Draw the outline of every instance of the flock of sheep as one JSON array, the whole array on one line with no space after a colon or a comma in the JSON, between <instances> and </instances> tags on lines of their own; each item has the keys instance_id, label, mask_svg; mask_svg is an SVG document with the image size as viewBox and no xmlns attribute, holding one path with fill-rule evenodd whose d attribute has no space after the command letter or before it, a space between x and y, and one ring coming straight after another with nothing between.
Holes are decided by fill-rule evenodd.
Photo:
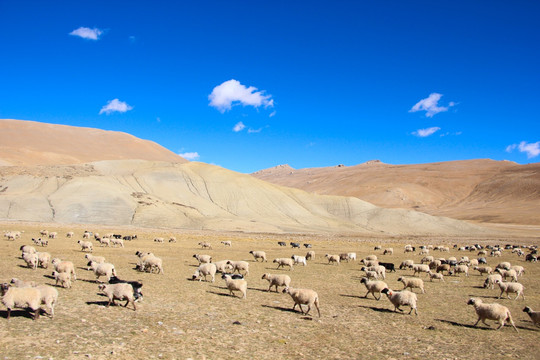
<instances>
[{"instance_id":1,"label":"flock of sheep","mask_svg":"<svg viewBox=\"0 0 540 360\"><path fill-rule=\"evenodd\" d=\"M395 249L377 246L373 249L381 255L370 255L359 260L364 276L360 280L367 290L364 298L371 294L378 301L384 294L394 307L394 311L402 311L401 306L410 306L409 314L418 315L418 295L413 291L417 288L420 294L426 293L422 273L432 282L436 280L444 287L445 276L468 276L476 270L480 275L487 275L483 287L492 289L496 286L500 288L499 300L504 294L509 300L512 293L525 300L524 287L518 279L526 273L524 266L501 262L494 266L487 266L487 258L495 259L504 252L511 252L518 258L525 256L525 261L536 262L537 246L524 247L512 246L482 246L477 244L463 247L454 246L454 250L473 253L478 256L470 259L466 255L459 257L436 257L429 254L438 251L442 254L450 251L446 246L419 246L405 245L404 252L423 256L419 262L410 259L400 262L399 271L412 271L412 276L397 276L397 282L404 284L401 291L392 290L385 281L390 273L396 273L396 264L390 261L384 262L379 258L391 259ZM136 302L142 299L142 282L120 280L117 276L115 266L102 257L92 254L94 247L91 237L102 246L125 248L124 240L138 239L136 235L122 236L115 234L100 235L84 232L82 240L77 241L87 263L87 270L93 272L98 283L103 276L108 284L100 283L98 288L108 299L107 307L117 301L126 301L125 307L131 304L136 311ZM52 319L54 315L54 307L58 299L58 291L55 287L28 282L13 278L10 283L3 283L0 287L2 302L7 309L8 320L13 308L30 309L34 314L33 318L38 320L42 304ZM250 263L244 260L226 260L215 261L209 254L193 254L198 266L191 279L215 282L216 273L220 273L230 294L240 292L243 299L247 299L249 269ZM48 252L38 251L32 245L22 245L20 249L22 259L30 269L48 268L49 264L54 268L51 277L55 279L57 287L69 289L77 279L73 262L52 257ZM292 277L286 274L263 273L261 280L267 280L269 293L274 288L277 293L282 286L282 292L290 295L294 303L293 310L298 306L301 313L307 315L314 306L321 317L319 295L312 289L291 287ZM498 330L508 322L517 330L508 308L498 303L487 304L478 298L470 298L466 304L473 306L478 317L475 327L480 321L494 320L499 323ZM295 266L306 266L317 257L315 251L309 250L305 256L294 254L290 257L275 257L272 262L277 265L276 270L288 270L292 276ZM137 271L164 274L162 259L149 252L137 251ZM331 264L338 266L345 261L358 261L355 252L336 254L327 254L323 257ZM43 248L48 245L48 240L57 238L57 233L43 230L40 234L46 239L32 239L34 244ZM268 262L267 253L261 250L249 251L255 263ZM535 325L540 325L540 314L527 306L523 309ZM21 232L5 232L4 237L11 241L21 238ZM201 250L212 249L212 244L200 241ZM222 247L232 247L232 241L221 241ZM299 249L301 244L292 242L289 246ZM163 243L165 238L154 238L154 242ZM65 237L72 238L75 234L69 231ZM170 237L169 242L176 242L176 237ZM278 246L286 246L285 242L279 242ZM307 248L312 248L312 244L303 244ZM302 305L308 306L305 313Z\"/></svg>"}]
</instances>

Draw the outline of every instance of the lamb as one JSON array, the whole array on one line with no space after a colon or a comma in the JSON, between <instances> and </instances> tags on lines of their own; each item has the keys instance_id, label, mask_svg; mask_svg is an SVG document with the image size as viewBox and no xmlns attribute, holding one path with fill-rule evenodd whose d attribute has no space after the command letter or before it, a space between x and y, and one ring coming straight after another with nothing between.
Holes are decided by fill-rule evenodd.
<instances>
[{"instance_id":1,"label":"lamb","mask_svg":"<svg viewBox=\"0 0 540 360\"><path fill-rule=\"evenodd\" d=\"M197 268L193 276L192 275L192 280L196 280L197 278L200 282L202 280L202 276L204 276L205 281L207 281L206 276L210 275L212 279L211 282L213 283L215 280L215 275L217 271L217 268L215 264L211 263L203 263Z\"/></svg>"},{"instance_id":2,"label":"lamb","mask_svg":"<svg viewBox=\"0 0 540 360\"><path fill-rule=\"evenodd\" d=\"M39 261L37 253L23 253L23 259L26 263L28 267L33 269L37 269L38 263Z\"/></svg>"},{"instance_id":3,"label":"lamb","mask_svg":"<svg viewBox=\"0 0 540 360\"><path fill-rule=\"evenodd\" d=\"M393 248L387 248L383 251L383 255L393 255Z\"/></svg>"},{"instance_id":4,"label":"lamb","mask_svg":"<svg viewBox=\"0 0 540 360\"><path fill-rule=\"evenodd\" d=\"M212 248L212 247L210 243L204 242L199 242L198 245L202 247L201 248L213 249Z\"/></svg>"},{"instance_id":5,"label":"lamb","mask_svg":"<svg viewBox=\"0 0 540 360\"><path fill-rule=\"evenodd\" d=\"M518 281L517 276L517 272L513 269L508 270L504 270L499 268L500 269L496 269L496 272L500 273L503 278L506 279L509 277L513 280L512 281L516 282Z\"/></svg>"},{"instance_id":6,"label":"lamb","mask_svg":"<svg viewBox=\"0 0 540 360\"><path fill-rule=\"evenodd\" d=\"M61 286L65 288L71 288L71 277L70 273L59 273L53 270L52 275L56 281L56 287L60 283Z\"/></svg>"},{"instance_id":7,"label":"lamb","mask_svg":"<svg viewBox=\"0 0 540 360\"><path fill-rule=\"evenodd\" d=\"M10 284L18 288L36 287L36 283L33 281L26 281L20 280L16 278L12 278L10 282Z\"/></svg>"},{"instance_id":8,"label":"lamb","mask_svg":"<svg viewBox=\"0 0 540 360\"><path fill-rule=\"evenodd\" d=\"M412 267L414 264L414 260L407 259L409 260L403 260L399 267L400 271L402 269L412 268Z\"/></svg>"},{"instance_id":9,"label":"lamb","mask_svg":"<svg viewBox=\"0 0 540 360\"><path fill-rule=\"evenodd\" d=\"M474 265L473 270L477 270L480 274L480 275L487 274L491 274L493 273L493 269L491 267L487 266L483 267L475 266Z\"/></svg>"},{"instance_id":10,"label":"lamb","mask_svg":"<svg viewBox=\"0 0 540 360\"><path fill-rule=\"evenodd\" d=\"M228 246L230 247L232 246L232 242L230 241L223 241L221 242L224 246Z\"/></svg>"},{"instance_id":11,"label":"lamb","mask_svg":"<svg viewBox=\"0 0 540 360\"><path fill-rule=\"evenodd\" d=\"M378 279L378 273L375 271L367 269L369 268L363 267L362 266L361 271L364 271L367 278L370 279Z\"/></svg>"},{"instance_id":12,"label":"lamb","mask_svg":"<svg viewBox=\"0 0 540 360\"><path fill-rule=\"evenodd\" d=\"M274 274L266 273L262 275L262 279L266 279L269 283L269 287L267 291L271 291L271 287L275 286L276 290L277 293L278 291L278 286L290 287L291 278L288 275L284 274Z\"/></svg>"},{"instance_id":13,"label":"lamb","mask_svg":"<svg viewBox=\"0 0 540 360\"><path fill-rule=\"evenodd\" d=\"M525 297L523 292L524 288L524 287L521 283L513 282L503 282L499 280L495 280L495 284L497 284L501 290L501 292L498 298L500 299L501 298L502 294L506 292L508 300L509 298L510 300L510 293L515 293L517 294L515 300L520 296L518 295L522 295L524 301Z\"/></svg>"},{"instance_id":14,"label":"lamb","mask_svg":"<svg viewBox=\"0 0 540 360\"><path fill-rule=\"evenodd\" d=\"M247 281L243 279L232 279L230 275L231 274L223 274L221 278L225 280L226 285L230 292L230 295L234 296L234 291L240 291L243 295L243 299L247 299Z\"/></svg>"},{"instance_id":15,"label":"lamb","mask_svg":"<svg viewBox=\"0 0 540 360\"><path fill-rule=\"evenodd\" d=\"M69 273L72 275L73 281L76 281L76 276L73 263L69 261L62 261L58 258L56 258L51 261L51 263L54 267L55 271L59 272L60 273L64 272Z\"/></svg>"},{"instance_id":16,"label":"lamb","mask_svg":"<svg viewBox=\"0 0 540 360\"><path fill-rule=\"evenodd\" d=\"M415 275L422 272L428 273L430 270L429 266L424 264L414 264L412 267L414 274L412 275Z\"/></svg>"},{"instance_id":17,"label":"lamb","mask_svg":"<svg viewBox=\"0 0 540 360\"><path fill-rule=\"evenodd\" d=\"M469 268L468 267L467 265L456 265L452 271L448 274L452 275L462 273L466 274L467 278L469 276L468 273Z\"/></svg>"},{"instance_id":18,"label":"lamb","mask_svg":"<svg viewBox=\"0 0 540 360\"><path fill-rule=\"evenodd\" d=\"M197 259L199 263L199 264L206 263L211 263L212 261L212 256L210 255L204 255L194 254L193 257Z\"/></svg>"},{"instance_id":19,"label":"lamb","mask_svg":"<svg viewBox=\"0 0 540 360\"><path fill-rule=\"evenodd\" d=\"M526 306L523 310L523 312L526 312L529 316L534 325L539 326L540 326L540 312L538 311L533 311L530 307Z\"/></svg>"},{"instance_id":20,"label":"lamb","mask_svg":"<svg viewBox=\"0 0 540 360\"><path fill-rule=\"evenodd\" d=\"M292 259L294 260L294 264L298 264L300 263L304 265L302 266L306 266L307 264L306 258L302 256L294 255L292 255L291 258Z\"/></svg>"},{"instance_id":21,"label":"lamb","mask_svg":"<svg viewBox=\"0 0 540 360\"><path fill-rule=\"evenodd\" d=\"M314 291L310 289L300 289L288 287L285 287L282 292L289 294L295 303L292 309L293 311L297 305L299 306L301 313L307 315L311 309L311 306L314 305L317 309L319 317L321 317L320 313L319 304L319 298L318 294ZM302 308L302 304L309 306L307 310L305 314Z\"/></svg>"},{"instance_id":22,"label":"lamb","mask_svg":"<svg viewBox=\"0 0 540 360\"><path fill-rule=\"evenodd\" d=\"M478 321L474 324L475 328L481 320L485 325L489 327L489 326L485 321L486 319L490 320L494 320L498 321L500 325L497 330L501 329L505 324L507 319L517 332L518 331L511 317L510 311L504 306L496 303L488 304L484 304L481 299L475 298L470 298L467 303L469 305L473 305L478 316Z\"/></svg>"},{"instance_id":23,"label":"lamb","mask_svg":"<svg viewBox=\"0 0 540 360\"><path fill-rule=\"evenodd\" d=\"M255 261L257 262L259 258L263 262L267 262L266 253L263 251L250 251L249 253L253 255Z\"/></svg>"},{"instance_id":24,"label":"lamb","mask_svg":"<svg viewBox=\"0 0 540 360\"><path fill-rule=\"evenodd\" d=\"M25 288L10 287L7 283L0 284L0 294L2 297L2 302L7 309L7 319L10 320L11 309L16 308L29 309L35 312L33 319L36 320L39 318L41 301L41 291L33 287Z\"/></svg>"},{"instance_id":25,"label":"lamb","mask_svg":"<svg viewBox=\"0 0 540 360\"><path fill-rule=\"evenodd\" d=\"M50 261L51 259L51 254L47 252L39 252L38 254L37 252L38 260L38 266L47 269Z\"/></svg>"},{"instance_id":26,"label":"lamb","mask_svg":"<svg viewBox=\"0 0 540 360\"><path fill-rule=\"evenodd\" d=\"M294 270L293 263L294 265L294 260L290 258L277 258L273 260L273 263L277 263L278 265L277 269L281 268L279 267L289 266L290 271Z\"/></svg>"},{"instance_id":27,"label":"lamb","mask_svg":"<svg viewBox=\"0 0 540 360\"><path fill-rule=\"evenodd\" d=\"M324 256L328 259L328 263L336 263L338 266L340 263L340 256L338 255L333 255L327 254Z\"/></svg>"},{"instance_id":28,"label":"lamb","mask_svg":"<svg viewBox=\"0 0 540 360\"><path fill-rule=\"evenodd\" d=\"M376 272L377 276L377 278L380 278L385 279L386 277L386 269L384 266L378 265L373 266L367 267L367 270ZM366 268L363 268L360 270L365 271Z\"/></svg>"},{"instance_id":29,"label":"lamb","mask_svg":"<svg viewBox=\"0 0 540 360\"><path fill-rule=\"evenodd\" d=\"M39 285L34 288L40 291L40 295L41 304L45 305L47 309L47 312L53 319L54 315L54 307L58 299L58 293L57 289L53 288L52 286L44 285Z\"/></svg>"},{"instance_id":30,"label":"lamb","mask_svg":"<svg viewBox=\"0 0 540 360\"><path fill-rule=\"evenodd\" d=\"M92 261L90 261L87 265L91 267L96 277L97 282L101 276L106 276L108 282L112 276L117 276L114 265L110 263L96 263Z\"/></svg>"},{"instance_id":31,"label":"lamb","mask_svg":"<svg viewBox=\"0 0 540 360\"><path fill-rule=\"evenodd\" d=\"M314 260L315 258L315 251L308 251L305 257L307 261L308 260Z\"/></svg>"},{"instance_id":32,"label":"lamb","mask_svg":"<svg viewBox=\"0 0 540 360\"><path fill-rule=\"evenodd\" d=\"M372 293L374 297L377 301L379 301L382 295L381 294L382 290L388 287L388 285L384 282L379 280L371 281L366 277L363 277L360 281L360 283L364 284L367 290L368 290L365 296L363 297L367 298L368 294ZM376 292L380 294L378 299L375 295Z\"/></svg>"},{"instance_id":33,"label":"lamb","mask_svg":"<svg viewBox=\"0 0 540 360\"><path fill-rule=\"evenodd\" d=\"M410 288L412 292L414 288L418 288L423 292L421 293L425 293L424 284L423 280L419 278L412 278L400 277L396 280L399 282L400 281L404 284L404 288L402 289Z\"/></svg>"},{"instance_id":34,"label":"lamb","mask_svg":"<svg viewBox=\"0 0 540 360\"><path fill-rule=\"evenodd\" d=\"M488 288L490 285L492 290L493 288L494 290L495 281L497 280L502 281L502 277L501 275L497 273L498 274L492 274L488 275L484 282L483 286L484 288Z\"/></svg>"},{"instance_id":35,"label":"lamb","mask_svg":"<svg viewBox=\"0 0 540 360\"><path fill-rule=\"evenodd\" d=\"M245 261L228 261L227 264L230 265L231 265L233 273L236 272L240 273L240 271L245 271L244 277L245 275L246 277L249 273L249 263Z\"/></svg>"},{"instance_id":36,"label":"lamb","mask_svg":"<svg viewBox=\"0 0 540 360\"><path fill-rule=\"evenodd\" d=\"M397 292L392 290L387 287L380 292L386 294L389 300L394 306L394 313L397 310L404 311L399 308L401 306L410 306L411 309L409 313L410 315L414 309L416 315L418 315L417 310L417 297L415 293L405 290Z\"/></svg>"},{"instance_id":37,"label":"lamb","mask_svg":"<svg viewBox=\"0 0 540 360\"><path fill-rule=\"evenodd\" d=\"M126 307L130 303L132 303L133 307L136 312L136 307L134 299L134 290L132 285L128 283L118 283L114 284L100 284L98 288L101 291L106 294L109 300L107 306L108 308L111 304L116 305L114 300L126 300L126 304L123 306Z\"/></svg>"},{"instance_id":38,"label":"lamb","mask_svg":"<svg viewBox=\"0 0 540 360\"><path fill-rule=\"evenodd\" d=\"M444 277L442 273L432 273L431 270L428 274L432 283L433 279L437 279L443 282L444 282Z\"/></svg>"},{"instance_id":39,"label":"lamb","mask_svg":"<svg viewBox=\"0 0 540 360\"><path fill-rule=\"evenodd\" d=\"M88 241L83 241L79 240L78 243L81 247L81 251L87 251L87 250L91 252L93 251L93 246L92 242Z\"/></svg>"},{"instance_id":40,"label":"lamb","mask_svg":"<svg viewBox=\"0 0 540 360\"><path fill-rule=\"evenodd\" d=\"M230 270L232 270L232 266L227 263L231 260L223 260L221 261L215 262L216 267L218 272L224 273Z\"/></svg>"},{"instance_id":41,"label":"lamb","mask_svg":"<svg viewBox=\"0 0 540 360\"><path fill-rule=\"evenodd\" d=\"M355 252L351 252L347 254L349 258L349 260L356 261L357 259L357 254Z\"/></svg>"}]
</instances>

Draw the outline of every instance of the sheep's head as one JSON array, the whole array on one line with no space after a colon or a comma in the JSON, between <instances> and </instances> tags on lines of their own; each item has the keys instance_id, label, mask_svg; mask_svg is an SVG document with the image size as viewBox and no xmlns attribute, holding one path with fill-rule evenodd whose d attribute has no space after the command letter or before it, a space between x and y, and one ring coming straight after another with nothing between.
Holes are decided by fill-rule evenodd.
<instances>
[{"instance_id":1,"label":"sheep's head","mask_svg":"<svg viewBox=\"0 0 540 360\"><path fill-rule=\"evenodd\" d=\"M100 284L98 287L98 288L100 291L104 291L104 290L106 287L106 285L104 284Z\"/></svg>"},{"instance_id":2,"label":"sheep's head","mask_svg":"<svg viewBox=\"0 0 540 360\"><path fill-rule=\"evenodd\" d=\"M380 292L386 294L388 296L392 295L392 291L388 288L385 288Z\"/></svg>"},{"instance_id":3,"label":"sheep's head","mask_svg":"<svg viewBox=\"0 0 540 360\"><path fill-rule=\"evenodd\" d=\"M368 279L369 278L363 277L362 277L360 281L360 283L365 284L363 283L367 283Z\"/></svg>"},{"instance_id":4,"label":"sheep's head","mask_svg":"<svg viewBox=\"0 0 540 360\"><path fill-rule=\"evenodd\" d=\"M470 298L467 303L467 305L474 305L472 306L478 305L482 303L482 299Z\"/></svg>"},{"instance_id":5,"label":"sheep's head","mask_svg":"<svg viewBox=\"0 0 540 360\"><path fill-rule=\"evenodd\" d=\"M532 310L530 307L526 306L523 310L523 312L529 313L533 311Z\"/></svg>"},{"instance_id":6,"label":"sheep's head","mask_svg":"<svg viewBox=\"0 0 540 360\"><path fill-rule=\"evenodd\" d=\"M289 287L285 287L282 291L282 293L286 293L289 294L290 292L289 291Z\"/></svg>"},{"instance_id":7,"label":"sheep's head","mask_svg":"<svg viewBox=\"0 0 540 360\"><path fill-rule=\"evenodd\" d=\"M266 273L264 274L263 274L261 279L267 279L270 274Z\"/></svg>"}]
</instances>

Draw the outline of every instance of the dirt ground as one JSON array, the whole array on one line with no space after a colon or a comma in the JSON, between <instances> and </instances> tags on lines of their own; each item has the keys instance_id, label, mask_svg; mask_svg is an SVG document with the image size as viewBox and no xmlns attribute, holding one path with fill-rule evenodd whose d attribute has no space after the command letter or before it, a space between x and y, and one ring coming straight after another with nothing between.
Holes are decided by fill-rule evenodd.
<instances>
[{"instance_id":1,"label":"dirt ground","mask_svg":"<svg viewBox=\"0 0 540 360\"><path fill-rule=\"evenodd\" d=\"M495 267L501 260L524 266L527 272L518 280L525 285L525 300L496 299L501 291L481 288L485 277L471 270L470 276L445 276L445 282L429 282L423 274L427 294L418 294L418 316L396 313L384 295L379 302L371 296L364 298L366 291L360 280L363 275L359 261L330 266L324 257L326 253L356 252L359 259L374 253L383 261L399 265L404 258L420 262L420 254L403 254L403 245L444 244L451 248L450 253L430 252L436 257L463 256L476 257L476 252L460 252L452 248L453 244L540 244L539 237L491 238L363 238L351 236L287 235L170 231L145 229L69 226L16 223L0 223L0 232L11 230L24 231L21 239L10 241L0 238L0 281L7 282L13 277L53 285L52 268L32 270L26 267L19 250L21 245L32 244L31 238L38 237L40 229L59 232L59 238L48 241L50 246L36 249L75 263L78 278L71 289L58 288L59 296L54 319L44 315L34 322L25 310L15 310L8 321L5 306L0 305L0 359L230 359L302 359L313 358L336 359L417 359L421 358L460 359L470 358L491 359L507 358L538 359L540 328L535 328L523 310L526 305L540 311L540 264L527 262L506 250L500 258L488 257L488 265ZM94 241L94 254L103 256L115 265L119 278L143 281L144 300L138 303L137 311L119 306L106 307L107 299L99 293L94 274L86 270L84 255L77 243L85 229L103 234L112 232L124 235L138 234L138 240L126 242L124 248L101 247ZM249 261L247 300L231 296L219 276L214 283L189 280L198 265L193 254L211 254L215 261L226 259ZM289 295L267 291L268 283L260 277L266 272L290 274L293 287L314 289L320 295L321 317L314 310L307 316L292 310L293 302ZM493 320L489 329L483 325L472 327L477 319L473 308L465 304L470 297L480 297L486 302L498 302L509 308L520 333L508 326L496 332ZM273 258L305 255L306 250L278 246L277 241L311 243L317 256L306 267L296 266L293 271L276 269ZM163 260L165 274L142 273L135 270L136 250L152 252ZM412 276L412 270L398 270L387 275L386 281L390 288L400 290L399 276ZM265 250L269 261L257 264L249 254L249 250ZM377 244L394 248L394 255L383 256L381 250L373 250ZM157 243L152 240L158 236L178 238L176 243ZM202 250L197 244L201 241L211 242L213 250ZM72 229L76 235L70 240L64 235ZM226 240L233 241L230 249L220 243Z\"/></svg>"}]
</instances>

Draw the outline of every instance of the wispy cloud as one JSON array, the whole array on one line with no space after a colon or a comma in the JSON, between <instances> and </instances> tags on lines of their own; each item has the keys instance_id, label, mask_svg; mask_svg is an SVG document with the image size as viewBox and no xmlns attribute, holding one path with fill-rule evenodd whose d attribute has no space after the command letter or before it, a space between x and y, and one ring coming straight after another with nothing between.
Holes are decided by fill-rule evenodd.
<instances>
[{"instance_id":1,"label":"wispy cloud","mask_svg":"<svg viewBox=\"0 0 540 360\"><path fill-rule=\"evenodd\" d=\"M414 105L409 111L410 112L426 111L426 117L432 117L436 114L442 112L448 111L449 107L455 106L455 102L451 102L446 106L439 106L438 103L443 95L438 93L432 93L426 98L421 100Z\"/></svg>"},{"instance_id":2,"label":"wispy cloud","mask_svg":"<svg viewBox=\"0 0 540 360\"><path fill-rule=\"evenodd\" d=\"M269 114L269 117L274 117L276 115L276 111L275 110Z\"/></svg>"},{"instance_id":3,"label":"wispy cloud","mask_svg":"<svg viewBox=\"0 0 540 360\"><path fill-rule=\"evenodd\" d=\"M184 153L180 153L179 155L184 158L190 161L192 161L196 160L200 158L200 154L199 156L198 152L186 152Z\"/></svg>"},{"instance_id":4,"label":"wispy cloud","mask_svg":"<svg viewBox=\"0 0 540 360\"><path fill-rule=\"evenodd\" d=\"M262 128L256 129L249 128L248 131L248 133L260 133L262 130Z\"/></svg>"},{"instance_id":5,"label":"wispy cloud","mask_svg":"<svg viewBox=\"0 0 540 360\"><path fill-rule=\"evenodd\" d=\"M506 152L511 152L517 148L520 152L526 153L528 158L533 158L539 155L540 155L540 141L535 143L528 143L525 141L523 141L518 144L513 144L506 147Z\"/></svg>"},{"instance_id":6,"label":"wispy cloud","mask_svg":"<svg viewBox=\"0 0 540 360\"><path fill-rule=\"evenodd\" d=\"M101 115L102 113L109 114L113 112L119 112L123 113L133 109L133 107L129 105L125 102L123 102L118 99L114 99L110 101L104 106L103 106L99 113Z\"/></svg>"},{"instance_id":7,"label":"wispy cloud","mask_svg":"<svg viewBox=\"0 0 540 360\"><path fill-rule=\"evenodd\" d=\"M210 101L209 106L214 107L223 113L231 109L233 105L238 103L244 106L252 106L256 108L263 106L266 108L275 106L271 95L265 95L263 91L257 91L258 89L252 86L248 87L244 86L238 80L231 79L215 87L212 92L208 97Z\"/></svg>"},{"instance_id":8,"label":"wispy cloud","mask_svg":"<svg viewBox=\"0 0 540 360\"><path fill-rule=\"evenodd\" d=\"M239 122L233 127L233 131L235 132L239 132L243 130L246 126L241 121Z\"/></svg>"},{"instance_id":9,"label":"wispy cloud","mask_svg":"<svg viewBox=\"0 0 540 360\"><path fill-rule=\"evenodd\" d=\"M85 27L81 27L77 29L76 29L69 33L69 35L77 36L86 39L94 40L98 40L99 38L103 33L103 31L97 28L92 29Z\"/></svg>"},{"instance_id":10,"label":"wispy cloud","mask_svg":"<svg viewBox=\"0 0 540 360\"><path fill-rule=\"evenodd\" d=\"M429 127L431 128L422 129L418 129L418 130L413 132L412 134L419 137L427 137L433 134L439 130L441 129L438 127Z\"/></svg>"}]
</instances>

